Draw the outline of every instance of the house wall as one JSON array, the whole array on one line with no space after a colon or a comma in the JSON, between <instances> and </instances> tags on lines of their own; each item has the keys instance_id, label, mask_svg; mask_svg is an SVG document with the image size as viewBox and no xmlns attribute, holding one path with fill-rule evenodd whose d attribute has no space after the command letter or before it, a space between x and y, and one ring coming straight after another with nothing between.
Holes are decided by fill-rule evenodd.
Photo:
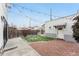
<instances>
[{"instance_id":1,"label":"house wall","mask_svg":"<svg viewBox=\"0 0 79 59\"><path fill-rule=\"evenodd\" d=\"M72 25L73 25L75 21L73 21L73 18L77 16L78 14L79 16L79 13L69 16L65 17L63 17L50 21L45 24L45 35L51 37L55 37L56 39L57 35L57 29L53 26L57 25L61 25L66 24L66 28L63 29L64 36L64 40L69 41L76 42L73 37Z\"/></svg>"},{"instance_id":2,"label":"house wall","mask_svg":"<svg viewBox=\"0 0 79 59\"><path fill-rule=\"evenodd\" d=\"M5 12L6 14L6 9L5 4L0 3L0 49L3 45L3 32L4 24L1 19L1 16L4 16L6 18Z\"/></svg>"}]
</instances>

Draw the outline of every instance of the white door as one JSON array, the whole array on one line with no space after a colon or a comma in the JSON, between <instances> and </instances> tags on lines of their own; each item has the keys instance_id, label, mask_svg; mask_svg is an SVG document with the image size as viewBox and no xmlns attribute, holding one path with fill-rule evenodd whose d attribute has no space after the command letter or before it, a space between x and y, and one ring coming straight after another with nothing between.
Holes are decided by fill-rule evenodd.
<instances>
[{"instance_id":1,"label":"white door","mask_svg":"<svg viewBox=\"0 0 79 59\"><path fill-rule=\"evenodd\" d=\"M57 38L64 39L64 35L63 30L58 30L57 37Z\"/></svg>"}]
</instances>

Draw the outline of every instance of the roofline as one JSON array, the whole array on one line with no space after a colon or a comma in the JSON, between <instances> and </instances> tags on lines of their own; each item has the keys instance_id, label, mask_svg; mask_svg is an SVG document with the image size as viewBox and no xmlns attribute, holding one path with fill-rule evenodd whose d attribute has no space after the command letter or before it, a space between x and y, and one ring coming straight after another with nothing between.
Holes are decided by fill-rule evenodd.
<instances>
[{"instance_id":1,"label":"roofline","mask_svg":"<svg viewBox=\"0 0 79 59\"><path fill-rule=\"evenodd\" d=\"M61 20L60 19L72 16L77 14L79 13L75 13L67 16L59 17L58 18L47 21L45 24L51 21L56 21L57 19Z\"/></svg>"},{"instance_id":2,"label":"roofline","mask_svg":"<svg viewBox=\"0 0 79 59\"><path fill-rule=\"evenodd\" d=\"M77 13L70 15L61 17L54 19L54 20L63 18L69 17L77 14ZM53 20L52 20L52 21L53 21Z\"/></svg>"}]
</instances>

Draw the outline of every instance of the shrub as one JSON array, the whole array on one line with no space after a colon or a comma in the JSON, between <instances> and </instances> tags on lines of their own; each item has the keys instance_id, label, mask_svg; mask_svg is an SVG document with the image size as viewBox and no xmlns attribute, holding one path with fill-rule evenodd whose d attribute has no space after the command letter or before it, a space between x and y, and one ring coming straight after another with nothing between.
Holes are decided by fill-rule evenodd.
<instances>
[{"instance_id":1,"label":"shrub","mask_svg":"<svg viewBox=\"0 0 79 59\"><path fill-rule=\"evenodd\" d=\"M41 41L45 41L52 40L54 39L46 36L36 35L29 35L25 37L25 41L26 40L30 42Z\"/></svg>"},{"instance_id":2,"label":"shrub","mask_svg":"<svg viewBox=\"0 0 79 59\"><path fill-rule=\"evenodd\" d=\"M76 20L76 23L72 26L73 30L73 36L78 43L79 41L79 16L76 17L72 20Z\"/></svg>"}]
</instances>

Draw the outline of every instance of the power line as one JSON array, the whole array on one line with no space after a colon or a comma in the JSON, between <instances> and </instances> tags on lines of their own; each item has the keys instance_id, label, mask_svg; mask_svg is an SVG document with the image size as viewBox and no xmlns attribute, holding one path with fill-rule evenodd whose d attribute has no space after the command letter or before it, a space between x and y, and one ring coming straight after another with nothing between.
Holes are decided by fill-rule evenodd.
<instances>
[{"instance_id":1,"label":"power line","mask_svg":"<svg viewBox=\"0 0 79 59\"><path fill-rule=\"evenodd\" d=\"M31 21L36 21L36 20L26 15L22 14L24 8L24 10L29 10L30 12L34 12L38 14L48 15L50 18L50 20L52 20L52 9L50 9L50 15L46 13L34 10L21 6L13 4L12 3L11 7L8 8L11 8L12 6L18 10L20 15L27 17L29 20L29 26L31 26ZM57 17L58 16L53 16L53 17ZM22 9L22 10L21 11L21 9Z\"/></svg>"},{"instance_id":2,"label":"power line","mask_svg":"<svg viewBox=\"0 0 79 59\"><path fill-rule=\"evenodd\" d=\"M22 9L29 10L31 12L35 12L36 13L45 15L50 16L49 14L42 12L30 9L31 8L27 8L22 6L17 5L17 7L20 7Z\"/></svg>"},{"instance_id":3,"label":"power line","mask_svg":"<svg viewBox=\"0 0 79 59\"><path fill-rule=\"evenodd\" d=\"M28 11L37 13L38 14L42 14L46 16L46 15L50 17L50 14L38 11L30 9L31 8L27 8L22 6L16 5L16 6L21 8L22 9L28 10ZM51 15L56 18L56 17L60 17L58 16L57 16ZM13 3L13 5L14 5L14 4ZM51 9L52 9L52 8L51 7Z\"/></svg>"},{"instance_id":4,"label":"power line","mask_svg":"<svg viewBox=\"0 0 79 59\"><path fill-rule=\"evenodd\" d=\"M30 17L23 13L23 15L22 12L24 12L20 9L16 7L18 6L14 5L12 6L14 7L18 10L20 14L24 16L28 18L36 21L37 20Z\"/></svg>"},{"instance_id":5,"label":"power line","mask_svg":"<svg viewBox=\"0 0 79 59\"><path fill-rule=\"evenodd\" d=\"M15 6L13 4L13 8L14 7L18 10L21 15L27 17L29 20L29 27L31 27L31 21L36 21L36 20L26 15L22 14L22 11Z\"/></svg>"},{"instance_id":6,"label":"power line","mask_svg":"<svg viewBox=\"0 0 79 59\"><path fill-rule=\"evenodd\" d=\"M37 10L33 10L29 8L23 6L12 4L10 5L14 5L21 8L22 9L27 10L31 12L37 13L38 14L42 14L46 16L46 15L50 17L50 14L38 11ZM58 18L60 16L56 16L52 15L54 18Z\"/></svg>"}]
</instances>

